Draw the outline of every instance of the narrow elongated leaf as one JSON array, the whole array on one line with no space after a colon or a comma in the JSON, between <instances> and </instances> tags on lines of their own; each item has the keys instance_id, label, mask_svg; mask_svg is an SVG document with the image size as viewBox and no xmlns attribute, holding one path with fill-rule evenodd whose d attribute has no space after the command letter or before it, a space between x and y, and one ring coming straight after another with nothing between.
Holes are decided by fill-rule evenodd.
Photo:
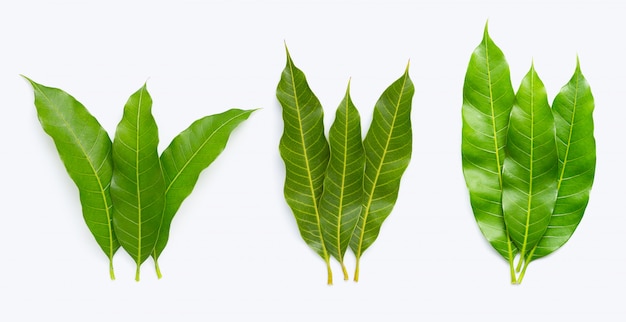
<instances>
[{"instance_id":1,"label":"narrow elongated leaf","mask_svg":"<svg viewBox=\"0 0 626 322\"><path fill-rule=\"evenodd\" d=\"M350 97L349 84L345 97L337 109L335 119L329 131L330 159L324 182L324 188L320 203L320 210L322 234L328 252L340 262L344 275L344 279L348 279L347 271L343 262L343 258L347 249L362 207L364 164L364 154L361 136L360 116Z\"/></svg>"},{"instance_id":2,"label":"narrow elongated leaf","mask_svg":"<svg viewBox=\"0 0 626 322\"><path fill-rule=\"evenodd\" d=\"M174 138L170 144L163 152L160 158L165 182L165 194L166 200L163 215L163 219L157 243L154 249L153 257L157 260L167 243L171 221L184 200L192 191L201 172L211 164L220 154L224 149L233 130L242 122L247 119L254 110L246 110L232 109L222 113L204 117L196 121Z\"/></svg>"},{"instance_id":3,"label":"narrow elongated leaf","mask_svg":"<svg viewBox=\"0 0 626 322\"><path fill-rule=\"evenodd\" d=\"M287 50L287 63L277 88L277 98L281 105L284 123L284 130L279 147L281 156L285 164L286 174L284 192L285 198L295 217L301 236L308 245L326 261L328 273L328 283L332 284L332 275L329 263L329 256L322 238L319 204L323 188L323 182L329 158L329 147L324 134L323 115L323 110L319 101L308 86L304 73L296 67Z\"/></svg>"},{"instance_id":4,"label":"narrow elongated leaf","mask_svg":"<svg viewBox=\"0 0 626 322\"><path fill-rule=\"evenodd\" d=\"M559 163L558 172L558 195L553 213L548 228L539 243L534 254L534 258L546 256L562 246L571 236L581 220L589 199L589 195L593 182L595 170L596 157L595 140L593 135L594 127L592 115L594 107L594 100L589 85L581 72L578 60L576 68L573 76L556 97L553 104L552 110L555 122Z\"/></svg>"},{"instance_id":5,"label":"narrow elongated leaf","mask_svg":"<svg viewBox=\"0 0 626 322\"><path fill-rule=\"evenodd\" d=\"M152 101L145 85L131 96L125 106L123 118L118 125L113 143L112 155L115 166L112 177L111 195L114 207L113 218L114 227L121 245L137 264L136 280L139 280L140 266L152 253L156 243L163 215L163 210L165 198L165 185L157 151L158 139L158 130L154 119L151 113Z\"/></svg>"},{"instance_id":6,"label":"narrow elongated leaf","mask_svg":"<svg viewBox=\"0 0 626 322\"><path fill-rule=\"evenodd\" d=\"M409 164L412 148L412 132L410 116L412 99L414 92L414 87L408 72L408 65L403 75L385 90L375 105L372 122L363 143L365 155L365 169L363 185L364 191L363 208L352 237L350 245L357 259L354 280L358 282L360 257L372 244L376 240L383 222L390 213L397 199L401 177Z\"/></svg>"},{"instance_id":7,"label":"narrow elongated leaf","mask_svg":"<svg viewBox=\"0 0 626 322\"><path fill-rule=\"evenodd\" d=\"M486 24L482 42L474 51L471 57L465 78L463 97L462 159L464 176L470 195L470 200L476 222L484 236L499 254L509 261L511 267L516 250L508 235L504 220L502 209L502 169L505 157L505 150L510 113L514 103L515 95L511 84L509 67L502 52L490 38Z\"/></svg>"},{"instance_id":8,"label":"narrow elongated leaf","mask_svg":"<svg viewBox=\"0 0 626 322\"><path fill-rule=\"evenodd\" d=\"M552 112L548 103L546 91L533 66L523 80L516 96L516 102L511 112L510 123L508 131L507 156L504 162L502 203L504 212L504 219L511 238L520 251L521 259L531 258L534 248L541 238L546 230L556 201L557 171L558 159L556 149L554 122Z\"/></svg>"},{"instance_id":9,"label":"narrow elongated leaf","mask_svg":"<svg viewBox=\"0 0 626 322\"><path fill-rule=\"evenodd\" d=\"M35 98L35 104L40 122L45 132L51 136L68 173L77 186L79 190L84 220L99 245L109 259L111 279L115 279L112 263L113 256L119 247L118 242L112 227L112 206L110 194L111 177L113 164L111 154L111 140L106 132L99 123L80 102L62 90L43 86L27 78L34 90Z\"/></svg>"}]
</instances>

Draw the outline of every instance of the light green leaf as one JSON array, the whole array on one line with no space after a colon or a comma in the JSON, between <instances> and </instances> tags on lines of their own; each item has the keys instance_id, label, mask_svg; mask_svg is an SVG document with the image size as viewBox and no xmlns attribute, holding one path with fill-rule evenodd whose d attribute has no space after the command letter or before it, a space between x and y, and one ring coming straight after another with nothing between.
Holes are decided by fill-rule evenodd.
<instances>
[{"instance_id":1,"label":"light green leaf","mask_svg":"<svg viewBox=\"0 0 626 322\"><path fill-rule=\"evenodd\" d=\"M156 262L167 243L171 222L174 216L185 199L192 191L201 172L211 164L220 154L224 149L232 132L241 122L245 121L254 110L246 110L232 109L222 113L204 117L196 121L174 138L170 144L163 152L160 158L165 182L165 195L166 199L162 223L157 243L155 247L153 256Z\"/></svg>"},{"instance_id":2,"label":"light green leaf","mask_svg":"<svg viewBox=\"0 0 626 322\"><path fill-rule=\"evenodd\" d=\"M509 262L511 269L511 277L514 282L513 260L517 251L509 238L505 224L502 209L502 169L505 157L505 150L510 113L515 100L515 95L511 84L509 67L502 52L490 38L486 24L482 42L474 51L471 57L465 78L463 97L462 159L464 176L470 195L470 201L476 221L482 233L496 251Z\"/></svg>"},{"instance_id":3,"label":"light green leaf","mask_svg":"<svg viewBox=\"0 0 626 322\"><path fill-rule=\"evenodd\" d=\"M547 229L555 205L557 188L558 159L556 149L554 122L554 118L547 100L546 91L533 66L524 78L516 95L516 102L511 113L506 149L507 156L504 162L503 173L503 185L502 202L505 222L512 240L520 251L520 266L523 260L527 264L532 256L535 247ZM520 275L520 282L524 275Z\"/></svg>"},{"instance_id":4,"label":"light green leaf","mask_svg":"<svg viewBox=\"0 0 626 322\"><path fill-rule=\"evenodd\" d=\"M349 84L345 97L337 109L335 119L329 131L330 153L330 159L324 182L324 188L320 203L320 210L322 234L328 252L340 262L344 275L344 280L348 279L347 271L344 264L343 259L361 211L363 195L364 155L361 134L360 116L350 97Z\"/></svg>"},{"instance_id":5,"label":"light green leaf","mask_svg":"<svg viewBox=\"0 0 626 322\"><path fill-rule=\"evenodd\" d=\"M555 121L559 163L558 172L558 195L553 213L548 228L536 248L533 259L548 255L566 243L574 232L582 218L589 199L589 193L593 183L596 160L596 147L593 133L594 127L592 114L594 109L594 101L590 87L583 75L578 62L573 76L556 97L552 109Z\"/></svg>"},{"instance_id":6,"label":"light green leaf","mask_svg":"<svg viewBox=\"0 0 626 322\"><path fill-rule=\"evenodd\" d=\"M328 283L332 285L332 274L329 262L329 256L322 238L319 204L323 188L323 182L329 158L329 148L324 134L323 111L321 104L308 86L304 73L296 67L287 50L287 63L277 88L277 98L281 105L284 124L284 130L279 147L281 156L285 164L286 172L284 192L285 198L295 217L301 236L308 245L323 258L326 263L328 274Z\"/></svg>"},{"instance_id":7,"label":"light green leaf","mask_svg":"<svg viewBox=\"0 0 626 322\"><path fill-rule=\"evenodd\" d=\"M363 143L365 154L365 169L363 185L364 191L363 208L352 237L350 245L356 257L356 266L354 280L358 281L360 259L364 251L368 249L376 239L378 235L383 222L390 213L397 199L401 177L410 162L412 143L412 132L410 114L414 87L408 74L409 67L408 65L403 75L385 90L375 105L372 122Z\"/></svg>"},{"instance_id":8,"label":"light green leaf","mask_svg":"<svg viewBox=\"0 0 626 322\"><path fill-rule=\"evenodd\" d=\"M152 253L157 240L162 219L165 196L165 184L157 151L158 141L158 130L154 119L151 113L152 101L145 85L130 97L124 108L124 115L117 127L112 149L113 161L115 165L112 177L111 195L114 207L113 218L114 228L120 243L136 263L136 281L140 280L140 266Z\"/></svg>"},{"instance_id":9,"label":"light green leaf","mask_svg":"<svg viewBox=\"0 0 626 322\"><path fill-rule=\"evenodd\" d=\"M99 245L109 259L110 273L111 279L115 279L112 262L113 256L119 247L118 242L112 227L112 206L110 194L110 187L113 163L111 156L111 141L106 132L99 123L87 110L82 104L65 92L59 89L47 87L26 78L33 87L35 96L35 104L40 122L45 132L51 136L68 173L78 187L84 220Z\"/></svg>"}]
</instances>

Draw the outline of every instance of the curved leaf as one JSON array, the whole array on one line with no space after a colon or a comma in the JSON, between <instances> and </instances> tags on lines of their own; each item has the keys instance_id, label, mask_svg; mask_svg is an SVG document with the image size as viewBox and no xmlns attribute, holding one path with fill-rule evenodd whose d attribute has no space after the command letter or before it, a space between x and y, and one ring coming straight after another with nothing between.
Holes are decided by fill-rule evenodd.
<instances>
[{"instance_id":1,"label":"curved leaf","mask_svg":"<svg viewBox=\"0 0 626 322\"><path fill-rule=\"evenodd\" d=\"M165 184L165 204L162 223L153 256L156 262L167 243L171 222L183 201L192 191L201 172L211 164L220 154L224 149L233 130L242 122L247 119L254 110L246 110L232 109L222 113L204 117L194 122L186 129L173 139L169 146L163 152L160 158Z\"/></svg>"},{"instance_id":2,"label":"curved leaf","mask_svg":"<svg viewBox=\"0 0 626 322\"><path fill-rule=\"evenodd\" d=\"M110 273L111 279L115 279L112 263L113 256L119 247L118 242L112 227L112 210L110 192L110 187L112 170L111 141L108 135L99 123L87 110L81 103L62 90L41 85L25 77L33 87L35 96L35 104L40 122L45 132L51 136L68 173L79 189L83 215L85 222L101 248L109 259Z\"/></svg>"},{"instance_id":3,"label":"curved leaf","mask_svg":"<svg viewBox=\"0 0 626 322\"><path fill-rule=\"evenodd\" d=\"M360 116L350 97L349 84L345 97L337 109L335 119L329 131L330 158L324 182L324 188L320 203L320 210L322 234L328 252L340 262L344 275L344 280L349 279L343 260L362 207L364 163L364 154L361 136Z\"/></svg>"},{"instance_id":4,"label":"curved leaf","mask_svg":"<svg viewBox=\"0 0 626 322\"><path fill-rule=\"evenodd\" d=\"M295 66L287 49L287 63L277 88L277 98L281 105L284 123L284 130L279 147L281 156L285 164L286 172L284 192L285 198L295 217L301 236L308 245L325 260L328 272L328 283L332 284L332 274L330 269L328 253L321 235L321 226L319 208L319 202L322 194L324 177L329 158L329 148L324 134L323 111L321 104L308 86L304 73Z\"/></svg>"},{"instance_id":5,"label":"curved leaf","mask_svg":"<svg viewBox=\"0 0 626 322\"><path fill-rule=\"evenodd\" d=\"M557 157L553 114L547 100L545 88L532 66L529 72L524 78L516 96L516 101L511 114L506 148L507 156L504 162L503 173L503 187L502 200L505 222L511 238L520 251L520 263L527 258L531 258L535 246L540 240L547 228L556 201L557 171Z\"/></svg>"},{"instance_id":6,"label":"curved leaf","mask_svg":"<svg viewBox=\"0 0 626 322\"><path fill-rule=\"evenodd\" d=\"M552 110L555 122L559 163L558 172L558 195L553 213L548 228L537 246L533 259L548 255L566 243L573 233L582 218L589 199L589 195L593 182L595 170L596 158L595 140L593 135L594 127L592 114L594 107L594 100L589 85L581 72L578 60L576 68L573 76L556 97L553 104Z\"/></svg>"},{"instance_id":7,"label":"curved leaf","mask_svg":"<svg viewBox=\"0 0 626 322\"><path fill-rule=\"evenodd\" d=\"M511 267L516 250L508 235L504 220L502 209L502 169L505 157L505 150L510 113L514 103L515 95L511 84L509 67L502 52L495 44L489 36L486 24L482 42L474 51L470 60L464 82L462 115L463 119L462 140L462 153L463 171L475 219L483 235L500 255L509 261Z\"/></svg>"},{"instance_id":8,"label":"curved leaf","mask_svg":"<svg viewBox=\"0 0 626 322\"><path fill-rule=\"evenodd\" d=\"M383 222L390 213L397 199L401 177L410 162L412 143L412 133L410 116L412 99L414 92L414 87L409 76L408 65L403 75L385 90L375 105L372 122L363 143L365 155L365 169L363 185L364 189L364 201L363 208L356 226L350 245L356 256L356 266L354 280L358 282L360 257L376 239L378 235Z\"/></svg>"},{"instance_id":9,"label":"curved leaf","mask_svg":"<svg viewBox=\"0 0 626 322\"><path fill-rule=\"evenodd\" d=\"M145 85L131 96L125 106L123 118L118 125L113 143L112 155L115 166L113 170L111 191L111 195L114 207L113 218L114 227L120 243L136 263L136 280L139 280L141 263L149 257L155 247L162 219L165 196L165 185L157 151L158 139L158 130L151 112L152 101Z\"/></svg>"}]
</instances>

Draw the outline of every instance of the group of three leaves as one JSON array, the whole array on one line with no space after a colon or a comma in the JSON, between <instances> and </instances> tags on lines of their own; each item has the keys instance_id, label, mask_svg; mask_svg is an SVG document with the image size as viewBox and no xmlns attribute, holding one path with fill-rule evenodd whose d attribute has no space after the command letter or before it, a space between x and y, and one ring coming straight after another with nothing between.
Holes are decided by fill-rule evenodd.
<instances>
[{"instance_id":1,"label":"group of three leaves","mask_svg":"<svg viewBox=\"0 0 626 322\"><path fill-rule=\"evenodd\" d=\"M85 222L101 248L109 259L111 280L115 278L113 267L113 256L121 245L136 263L136 280L140 279L140 266L150 255L154 259L157 276L161 277L158 260L167 243L171 221L185 198L191 193L201 171L210 165L224 148L231 132L254 111L234 109L197 120L175 138L159 157L157 150L158 140L157 126L151 112L152 101L145 85L130 97L125 106L122 119L118 125L113 142L100 124L81 103L62 90L44 86L29 80L34 90L38 116L44 130L52 137L66 169L78 188Z\"/></svg>"},{"instance_id":2,"label":"group of three leaves","mask_svg":"<svg viewBox=\"0 0 626 322\"><path fill-rule=\"evenodd\" d=\"M516 94L512 88L508 65L502 52L490 38L485 27L483 40L473 53L467 70L463 92L463 124L462 147L463 169L476 221L487 240L509 263L512 284L521 283L528 265L532 261L550 254L567 242L580 222L587 204L594 177L596 156L592 114L594 102L589 85L582 74L578 62L573 76L555 98L551 108L548 102L546 91L533 66L524 78ZM518 264L514 265L514 257L518 257Z\"/></svg>"},{"instance_id":3,"label":"group of three leaves","mask_svg":"<svg viewBox=\"0 0 626 322\"><path fill-rule=\"evenodd\" d=\"M360 116L350 97L349 86L344 98L337 109L335 120L330 129L327 141L324 131L323 109L319 101L308 86L304 73L296 67L287 51L287 62L277 89L277 97L282 107L285 126L280 145L280 152L285 164L286 174L284 191L285 197L295 216L302 237L310 247L325 260L328 272L328 284L332 284L332 273L329 261L331 256L340 261L345 281L348 275L343 258L349 246L356 257L354 280L358 281L361 255L377 238L383 221L390 213L397 199L401 176L409 164L412 147L412 134L410 114L414 88L408 74L408 66L402 76L385 90L375 106L373 118L365 139L361 140Z\"/></svg>"},{"instance_id":4,"label":"group of three leaves","mask_svg":"<svg viewBox=\"0 0 626 322\"><path fill-rule=\"evenodd\" d=\"M484 39L471 56L463 91L463 170L476 220L484 236L509 263L512 283L521 283L529 262L558 250L570 237L581 219L588 200L595 170L595 146L592 115L594 104L590 89L578 66L573 77L557 96L550 109L545 89L532 66L516 95L513 91L507 63L502 53L489 37L485 26ZM254 111L236 109L199 119L175 138L159 157L157 153L158 133L151 111L152 102L145 86L130 97L113 141L85 107L65 92L30 81L35 91L35 102L42 127L53 139L68 172L79 188L85 221L109 260L113 279L112 257L121 244L137 264L137 281L141 264L152 255L159 278L158 258L167 243L171 221L183 201L191 192L200 174L223 150L231 132ZM356 257L354 280L358 282L360 258L376 239L383 223L395 205L401 178L409 163L412 149L411 106L414 88L406 69L403 75L386 89L376 103L370 128L362 141L360 118L347 89L326 139L322 106L309 87L303 72L297 69L287 51L287 62L276 91L283 112L284 130L279 147L286 169L284 193L305 242L324 259L328 272L328 283L332 285L331 256L338 260L347 281L348 274L343 260L348 247ZM519 256L517 269L514 265L515 256Z\"/></svg>"}]
</instances>

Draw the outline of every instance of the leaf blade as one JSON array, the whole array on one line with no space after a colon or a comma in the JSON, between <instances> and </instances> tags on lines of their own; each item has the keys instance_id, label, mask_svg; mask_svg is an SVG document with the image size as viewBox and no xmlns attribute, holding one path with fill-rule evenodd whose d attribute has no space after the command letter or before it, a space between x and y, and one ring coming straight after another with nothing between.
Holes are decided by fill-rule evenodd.
<instances>
[{"instance_id":1,"label":"leaf blade","mask_svg":"<svg viewBox=\"0 0 626 322\"><path fill-rule=\"evenodd\" d=\"M594 109L594 101L591 89L580 69L580 65L577 60L577 65L573 76L555 98L552 110L555 120L559 163L558 194L553 214L547 229L534 252L533 259L545 256L555 251L567 242L574 232L582 218L589 199L589 194L593 184L596 160L596 147L593 133L594 127L592 114Z\"/></svg>"},{"instance_id":2,"label":"leaf blade","mask_svg":"<svg viewBox=\"0 0 626 322\"><path fill-rule=\"evenodd\" d=\"M408 64L404 74L390 85L383 93L375 105L373 118L363 143L365 155L365 168L363 184L364 190L364 198L363 208L360 215L349 246L355 254L357 261L354 280L358 281L360 257L372 244L376 240L383 222L387 218L396 202L399 190L400 180L410 161L412 145L412 133L410 116L412 99L414 92L414 86L408 74Z\"/></svg>"},{"instance_id":3,"label":"leaf blade","mask_svg":"<svg viewBox=\"0 0 626 322\"><path fill-rule=\"evenodd\" d=\"M329 276L329 285L332 281L328 253L321 235L319 204L323 188L323 182L329 158L329 148L324 134L323 111L321 104L309 87L304 73L295 66L287 49L287 63L282 73L276 92L277 98L281 106L284 123L284 131L279 144L280 155L284 162L286 171L284 190L285 198L295 217L301 236L308 246L326 261Z\"/></svg>"},{"instance_id":4,"label":"leaf blade","mask_svg":"<svg viewBox=\"0 0 626 322\"><path fill-rule=\"evenodd\" d=\"M79 190L83 217L89 229L100 247L109 259L110 273L111 279L115 279L112 263L113 257L120 245L113 230L112 223L112 204L110 194L110 187L113 164L111 153L111 140L106 132L99 123L80 102L64 91L39 84L25 77L33 87L35 96L35 104L39 120L45 132L53 139L58 152L68 173Z\"/></svg>"},{"instance_id":5,"label":"leaf blade","mask_svg":"<svg viewBox=\"0 0 626 322\"><path fill-rule=\"evenodd\" d=\"M114 207L113 218L114 227L121 245L137 264L136 280L139 280L140 265L149 257L153 250L158 236L158 232L161 225L164 202L165 185L157 151L158 141L158 130L151 112L152 100L145 85L132 95L124 107L124 115L117 127L112 150L113 161L115 165L112 176L111 195Z\"/></svg>"},{"instance_id":6,"label":"leaf blade","mask_svg":"<svg viewBox=\"0 0 626 322\"><path fill-rule=\"evenodd\" d=\"M349 84L345 96L337 109L335 119L329 131L330 158L324 182L324 187L320 203L320 211L322 235L329 254L340 262L344 275L344 279L348 279L347 273L343 260L362 208L363 180L365 161L363 146L361 138L361 127L359 114L350 97Z\"/></svg>"},{"instance_id":7,"label":"leaf blade","mask_svg":"<svg viewBox=\"0 0 626 322\"><path fill-rule=\"evenodd\" d=\"M557 170L557 159L556 144L553 115L547 100L546 89L532 66L529 72L524 78L516 96L516 102L512 110L508 132L507 153L503 169L503 181L502 202L505 222L512 240L520 251L521 258L525 258L530 253L534 252L534 248L542 237L548 226L556 200Z\"/></svg>"},{"instance_id":8,"label":"leaf blade","mask_svg":"<svg viewBox=\"0 0 626 322\"><path fill-rule=\"evenodd\" d=\"M505 225L502 208L502 169L504 161L510 112L513 107L515 96L510 77L509 67L503 53L490 37L486 24L482 42L472 53L466 74L463 91L463 107L462 152L463 172L470 195L470 201L476 221L483 235L496 251L511 263L516 252L515 248L510 239Z\"/></svg>"},{"instance_id":9,"label":"leaf blade","mask_svg":"<svg viewBox=\"0 0 626 322\"><path fill-rule=\"evenodd\" d=\"M202 171L208 167L223 151L233 130L240 124L247 119L254 110L246 110L232 109L221 113L204 117L193 122L190 126L175 137L170 144L162 153L160 158L165 184L165 204L162 223L154 250L153 256L156 261L167 244L171 223L176 213L183 202L191 193Z\"/></svg>"}]
</instances>

